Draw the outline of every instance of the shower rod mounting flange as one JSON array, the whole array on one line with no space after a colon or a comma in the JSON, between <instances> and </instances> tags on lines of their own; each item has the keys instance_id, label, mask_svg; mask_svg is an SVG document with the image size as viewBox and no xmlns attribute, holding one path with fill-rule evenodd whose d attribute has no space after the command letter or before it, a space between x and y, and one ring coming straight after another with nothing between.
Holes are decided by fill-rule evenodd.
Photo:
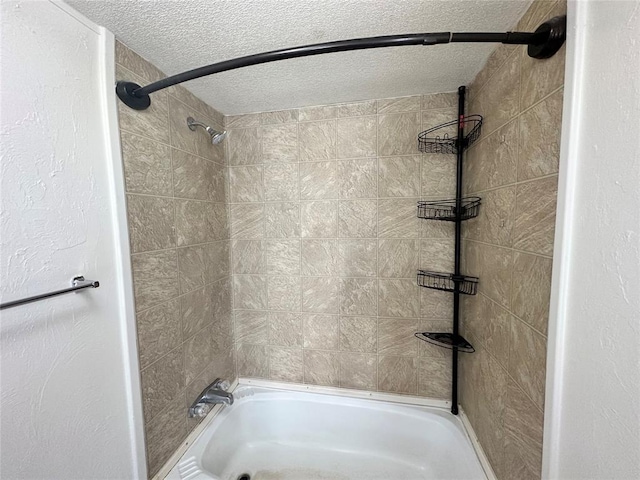
<instances>
[{"instance_id":1,"label":"shower rod mounting flange","mask_svg":"<svg viewBox=\"0 0 640 480\"><path fill-rule=\"evenodd\" d=\"M535 33L544 33L548 34L546 41L540 44L529 44L527 52L530 57L538 59L546 59L551 57L560 50L566 39L566 16L558 16L550 19L542 24L536 29Z\"/></svg>"},{"instance_id":2,"label":"shower rod mounting flange","mask_svg":"<svg viewBox=\"0 0 640 480\"><path fill-rule=\"evenodd\" d=\"M132 109L139 110L145 110L150 106L151 100L149 94L140 96L135 94L135 91L143 87L133 82L119 81L116 84L116 93L120 100Z\"/></svg>"},{"instance_id":3,"label":"shower rod mounting flange","mask_svg":"<svg viewBox=\"0 0 640 480\"><path fill-rule=\"evenodd\" d=\"M450 43L496 43L528 45L528 55L533 58L544 59L551 57L563 46L566 36L566 14L551 19L543 23L532 33L522 32L488 33L479 32L463 33L441 32L383 36L353 39L308 45L260 53L224 61L190 70L159 80L143 87L132 82L118 81L116 87L116 93L120 100L132 109L141 110L147 109L151 103L149 94L174 85L213 74L253 65L294 58L345 51L415 45L432 45Z\"/></svg>"}]
</instances>

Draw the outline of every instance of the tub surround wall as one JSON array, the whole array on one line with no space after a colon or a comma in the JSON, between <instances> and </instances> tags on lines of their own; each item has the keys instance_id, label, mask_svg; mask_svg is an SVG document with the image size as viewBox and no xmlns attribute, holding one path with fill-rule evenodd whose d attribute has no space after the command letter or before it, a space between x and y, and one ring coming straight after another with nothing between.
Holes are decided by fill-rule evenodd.
<instances>
[{"instance_id":1,"label":"tub surround wall","mask_svg":"<svg viewBox=\"0 0 640 480\"><path fill-rule=\"evenodd\" d=\"M450 398L450 352L423 343L414 337L415 331L451 329L452 298L448 294L416 287L416 270L421 267L445 271L453 269L453 225L416 219L416 202L422 198L441 197L450 198L455 195L455 156L419 154L416 137L421 130L456 118L457 94L443 94L385 99L225 117L228 138L235 336L239 376L444 398Z\"/></svg>"},{"instance_id":2,"label":"tub surround wall","mask_svg":"<svg viewBox=\"0 0 640 480\"><path fill-rule=\"evenodd\" d=\"M226 160L223 146L212 146L208 135L203 130L189 131L185 120L189 116L222 130L223 116L180 86L152 94L153 101L149 110L135 111L118 102L118 108L125 177L135 299L148 467L149 476L153 476L198 422L187 418L187 408L200 391L218 376L232 380L236 377L232 337L229 227L226 200ZM145 84L164 77L161 71L118 42L116 48L116 78Z\"/></svg>"},{"instance_id":3,"label":"tub surround wall","mask_svg":"<svg viewBox=\"0 0 640 480\"><path fill-rule=\"evenodd\" d=\"M481 196L483 203L479 217L463 224L463 263L465 272L480 277L478 296L464 298L462 332L477 350L473 355L462 355L461 379L462 405L499 479L540 479L541 469L547 327L551 279L564 72L565 46L553 58L541 61L529 58L524 47L500 45L495 51L469 88L469 113L481 113L485 118L481 140L472 147L465 161L464 182L466 193ZM535 1L516 27L529 32L545 19L566 13L565 2Z\"/></svg>"}]
</instances>

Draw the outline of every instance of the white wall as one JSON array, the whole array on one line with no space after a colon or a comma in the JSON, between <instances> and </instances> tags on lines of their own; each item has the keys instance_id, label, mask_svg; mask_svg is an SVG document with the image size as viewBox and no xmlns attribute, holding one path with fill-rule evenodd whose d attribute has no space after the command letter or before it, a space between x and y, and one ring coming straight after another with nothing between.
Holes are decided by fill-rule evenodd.
<instances>
[{"instance_id":1,"label":"white wall","mask_svg":"<svg viewBox=\"0 0 640 480\"><path fill-rule=\"evenodd\" d=\"M113 36L63 5L44 1L2 1L1 62L1 201L0 302L66 287L71 278L78 274L101 281L101 287L2 311L0 329L1 442L0 465L2 479L125 479L145 477L139 392L133 322L126 232L122 227L125 215L113 87Z\"/></svg>"},{"instance_id":2,"label":"white wall","mask_svg":"<svg viewBox=\"0 0 640 480\"><path fill-rule=\"evenodd\" d=\"M549 347L543 470L543 478L569 480L603 479L628 480L640 478L640 1L586 1L569 2L570 39L568 48L559 196Z\"/></svg>"}]
</instances>

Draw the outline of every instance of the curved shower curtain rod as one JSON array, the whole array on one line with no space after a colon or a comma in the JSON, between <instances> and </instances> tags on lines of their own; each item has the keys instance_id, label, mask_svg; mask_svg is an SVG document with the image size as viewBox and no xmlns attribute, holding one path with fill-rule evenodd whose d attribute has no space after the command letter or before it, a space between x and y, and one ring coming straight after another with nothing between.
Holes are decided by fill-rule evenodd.
<instances>
[{"instance_id":1,"label":"curved shower curtain rod","mask_svg":"<svg viewBox=\"0 0 640 480\"><path fill-rule=\"evenodd\" d=\"M217 73L253 65L293 58L345 51L411 45L431 45L458 42L493 43L528 45L528 56L542 60L553 56L562 46L566 37L566 16L557 16L543 23L533 33L519 32L493 33L454 33L448 32L396 35L361 38L308 45L266 52L237 58L205 66L174 75L142 87L134 82L119 81L116 85L116 92L121 101L133 109L143 110L149 107L151 102L149 94L180 83Z\"/></svg>"}]
</instances>

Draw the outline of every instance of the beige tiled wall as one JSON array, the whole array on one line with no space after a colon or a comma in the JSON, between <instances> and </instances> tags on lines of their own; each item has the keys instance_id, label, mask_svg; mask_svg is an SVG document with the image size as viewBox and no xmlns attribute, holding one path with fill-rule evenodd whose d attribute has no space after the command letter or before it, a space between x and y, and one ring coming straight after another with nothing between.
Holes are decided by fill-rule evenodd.
<instances>
[{"instance_id":1,"label":"beige tiled wall","mask_svg":"<svg viewBox=\"0 0 640 480\"><path fill-rule=\"evenodd\" d=\"M200 391L217 377L235 379L231 306L230 245L226 193L227 167L223 146L211 146L208 135L201 130L192 133L185 124L189 116L222 130L223 116L179 86L168 90L152 94L152 104L148 110L136 111L119 102L118 107L127 197L127 207L131 249L148 468L150 476L156 473L183 439L196 426L196 421L187 418L187 408ZM163 73L118 42L116 48L116 78L143 84L162 78Z\"/></svg>"},{"instance_id":2,"label":"beige tiled wall","mask_svg":"<svg viewBox=\"0 0 640 480\"><path fill-rule=\"evenodd\" d=\"M453 227L432 222L420 223L416 216L416 202L421 198L455 195L455 156L421 155L417 149L417 134L423 129L456 118L457 94L449 93L311 107L294 110L225 117L228 140L235 336L239 376L379 391L450 398L450 354L414 338L415 331L451 329L451 298L448 294L416 287L417 268L448 270L453 266Z\"/></svg>"},{"instance_id":3,"label":"beige tiled wall","mask_svg":"<svg viewBox=\"0 0 640 480\"><path fill-rule=\"evenodd\" d=\"M503 46L497 48L470 87L469 112L482 114L485 118L481 140L471 148L465 162L464 183L467 193L482 197L481 215L463 225L463 264L467 273L480 277L479 296L463 298L463 334L476 346L476 354L462 356L461 378L462 404L500 480L540 479L541 469L547 327L551 279L563 87L565 48L549 60L535 60L526 56L526 47ZM565 2L535 1L516 28L523 31L534 30L544 20L566 12Z\"/></svg>"}]
</instances>

